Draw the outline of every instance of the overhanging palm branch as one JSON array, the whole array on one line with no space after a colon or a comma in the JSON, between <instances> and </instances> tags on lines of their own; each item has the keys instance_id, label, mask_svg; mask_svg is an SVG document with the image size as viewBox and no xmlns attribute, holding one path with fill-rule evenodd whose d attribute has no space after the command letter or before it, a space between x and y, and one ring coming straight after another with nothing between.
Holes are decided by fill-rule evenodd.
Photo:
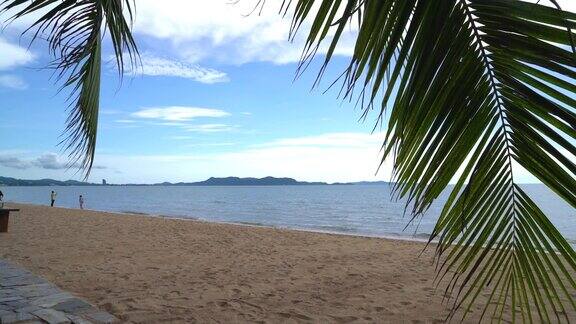
<instances>
[{"instance_id":1,"label":"overhanging palm branch","mask_svg":"<svg viewBox=\"0 0 576 324\"><path fill-rule=\"evenodd\" d=\"M25 32L32 32L32 40L41 39L46 40L54 59L50 65L56 72L57 79L63 81L62 89L68 88L71 102L64 137L61 143L70 154L71 165L79 166L81 170L86 170L86 178L93 164L97 135L101 66L102 29L108 30L116 56L120 75L124 66L123 53L127 52L133 64L137 53L136 45L131 35L130 28L125 16L132 21L132 7L131 0L3 0L0 4L0 13L15 12L8 20L18 19L24 16L34 14L40 16Z\"/></svg>"},{"instance_id":2,"label":"overhanging palm branch","mask_svg":"<svg viewBox=\"0 0 576 324\"><path fill-rule=\"evenodd\" d=\"M489 294L482 317L489 312L501 319L507 306L509 316L527 321L569 320L566 312L576 309L573 294L575 290L576 253L545 215L517 183L515 162L527 170L572 206L576 207L576 167L574 163L576 131L576 56L574 49L576 14L537 4L508 0L449 0L435 1L401 0L299 0L283 2L285 7L294 7L292 38L307 17L312 20L301 64L304 68L324 41L329 45L321 75L331 59L342 34L350 24L357 24L359 29L353 56L343 76L342 91L348 99L358 87L366 111L378 105L381 119L389 105L389 118L384 147L384 158L393 157L394 163L395 194L408 200L414 217L422 215L447 187L450 194L430 239L437 238L438 282L445 282L447 294L455 294L453 310L462 309L465 317L481 291ZM448 187L451 180L457 181L453 187Z\"/></svg>"}]
</instances>

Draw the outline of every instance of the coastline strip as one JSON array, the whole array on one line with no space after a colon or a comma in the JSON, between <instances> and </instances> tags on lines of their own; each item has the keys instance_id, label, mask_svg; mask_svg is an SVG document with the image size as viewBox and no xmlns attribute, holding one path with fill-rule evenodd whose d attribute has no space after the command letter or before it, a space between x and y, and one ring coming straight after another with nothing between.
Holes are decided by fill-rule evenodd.
<instances>
[{"instance_id":1,"label":"coastline strip","mask_svg":"<svg viewBox=\"0 0 576 324\"><path fill-rule=\"evenodd\" d=\"M377 234L373 234L337 231L335 230L325 230L321 229L295 226L280 226L256 222L242 221L227 221L213 220L200 217L179 215L166 215L127 210L113 211L115 210L83 209L87 211L110 214L118 216L128 215L155 218L159 218L198 222L213 224L236 225L236 226L270 228L271 229L323 234L348 236L364 238L373 238L397 241L402 241L422 243L427 243L429 239L422 237L428 233L409 234L393 233L381 235ZM50 207L46 205L23 202L9 201L8 204L15 206L23 206ZM71 211L82 211L77 208L59 206L53 208ZM437 243L437 240L433 240L432 244Z\"/></svg>"}]
</instances>

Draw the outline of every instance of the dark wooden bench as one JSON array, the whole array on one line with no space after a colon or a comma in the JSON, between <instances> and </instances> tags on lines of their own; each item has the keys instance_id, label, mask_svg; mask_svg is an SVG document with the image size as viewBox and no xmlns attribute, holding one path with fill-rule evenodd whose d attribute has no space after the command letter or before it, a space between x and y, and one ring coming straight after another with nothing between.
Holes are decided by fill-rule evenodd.
<instances>
[{"instance_id":1,"label":"dark wooden bench","mask_svg":"<svg viewBox=\"0 0 576 324\"><path fill-rule=\"evenodd\" d=\"M0 232L8 232L9 216L10 212L15 211L19 211L19 209L4 208L0 208Z\"/></svg>"}]
</instances>

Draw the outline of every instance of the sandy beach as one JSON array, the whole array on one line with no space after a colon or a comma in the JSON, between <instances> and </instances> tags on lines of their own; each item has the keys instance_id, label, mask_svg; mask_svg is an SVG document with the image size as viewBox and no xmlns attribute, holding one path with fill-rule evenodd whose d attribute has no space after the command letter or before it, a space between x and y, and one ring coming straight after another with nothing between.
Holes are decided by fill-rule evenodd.
<instances>
[{"instance_id":1,"label":"sandy beach","mask_svg":"<svg viewBox=\"0 0 576 324\"><path fill-rule=\"evenodd\" d=\"M22 209L10 219L10 232L0 234L0 257L14 262L91 302L128 322L145 323L166 322L197 323L216 322L335 322L401 322L428 323L443 322L448 311L442 301L443 290L434 291L433 247L419 256L424 244L415 242L316 233L133 215L11 204ZM479 314L478 308L469 316L470 322L475 322Z\"/></svg>"}]
</instances>

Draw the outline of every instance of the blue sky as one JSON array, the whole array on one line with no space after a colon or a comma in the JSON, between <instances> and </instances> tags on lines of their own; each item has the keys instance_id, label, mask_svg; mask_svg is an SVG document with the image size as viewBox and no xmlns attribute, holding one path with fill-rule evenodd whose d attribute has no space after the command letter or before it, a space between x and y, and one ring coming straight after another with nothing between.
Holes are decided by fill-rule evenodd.
<instances>
[{"instance_id":1,"label":"blue sky","mask_svg":"<svg viewBox=\"0 0 576 324\"><path fill-rule=\"evenodd\" d=\"M262 15L243 16L251 10L245 3L230 5L228 1L172 1L170 8L155 0L139 0L134 31L142 56L143 66L126 74L121 85L112 60L103 69L98 143L94 169L89 181L105 178L112 183L143 183L167 181L197 181L213 176L286 176L309 181L352 181L389 179L390 163L386 162L376 176L382 135L379 131L371 134L375 115L359 123L360 111L352 105L338 99L336 90L323 94L325 87L345 66L353 44L354 30L349 31L322 86L315 90L311 89L320 62L316 61L305 75L294 82L294 75L302 45L301 37L291 44L286 41L290 21L276 15L275 1L269 1ZM41 40L27 50L27 37L19 38L19 33L30 20L10 24L0 36L0 103L0 175L24 178L80 179L81 175L65 168L66 156L57 144L65 124L67 102L65 93L59 94L50 71L43 69L49 59L45 44ZM107 47L103 56L110 58L112 53ZM535 179L522 174L525 183Z\"/></svg>"}]
</instances>

